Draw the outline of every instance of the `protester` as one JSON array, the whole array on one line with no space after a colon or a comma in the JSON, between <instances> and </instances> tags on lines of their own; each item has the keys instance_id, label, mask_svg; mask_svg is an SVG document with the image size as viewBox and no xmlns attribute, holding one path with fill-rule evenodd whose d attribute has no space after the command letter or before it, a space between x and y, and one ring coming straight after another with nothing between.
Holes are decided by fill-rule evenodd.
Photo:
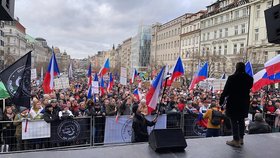
<instances>
[{"instance_id":1,"label":"protester","mask_svg":"<svg viewBox=\"0 0 280 158\"><path fill-rule=\"evenodd\" d=\"M116 109L115 105L110 103L109 99L105 99L104 102L104 106L106 111L106 115L109 116L114 116L116 113Z\"/></svg>"},{"instance_id":2,"label":"protester","mask_svg":"<svg viewBox=\"0 0 280 158\"><path fill-rule=\"evenodd\" d=\"M140 102L139 106L139 110L141 113L142 114L145 116L148 115L148 108L146 103L146 99L142 99Z\"/></svg>"},{"instance_id":3,"label":"protester","mask_svg":"<svg viewBox=\"0 0 280 158\"><path fill-rule=\"evenodd\" d=\"M278 128L278 132L280 132L280 103L278 99L276 106L277 104L277 108L275 112L275 121L274 125L275 131L276 132Z\"/></svg>"},{"instance_id":4,"label":"protester","mask_svg":"<svg viewBox=\"0 0 280 158\"><path fill-rule=\"evenodd\" d=\"M46 104L45 110L45 114L44 112L43 119L48 123L52 123L58 120L58 116L57 113L55 113L52 105L48 104L47 106Z\"/></svg>"},{"instance_id":5,"label":"protester","mask_svg":"<svg viewBox=\"0 0 280 158\"><path fill-rule=\"evenodd\" d=\"M62 120L69 119L70 117L70 119L74 117L74 116L71 111L70 111L68 106L65 104L62 105L62 109L63 110L59 111L58 116L60 120Z\"/></svg>"},{"instance_id":6,"label":"protester","mask_svg":"<svg viewBox=\"0 0 280 158\"><path fill-rule=\"evenodd\" d=\"M255 121L250 123L249 126L249 134L255 134L266 133L270 133L271 131L271 127L265 122L261 113L257 113L256 115L255 113L255 117L254 119Z\"/></svg>"},{"instance_id":7,"label":"protester","mask_svg":"<svg viewBox=\"0 0 280 158\"><path fill-rule=\"evenodd\" d=\"M43 110L44 110L42 106L41 107L41 102L38 100L34 101L33 100L33 105L30 111L31 118L34 120L39 120L43 118Z\"/></svg>"},{"instance_id":8,"label":"protester","mask_svg":"<svg viewBox=\"0 0 280 158\"><path fill-rule=\"evenodd\" d=\"M240 62L236 64L236 70L234 74L228 77L223 91L221 95L220 101L220 105L223 105L226 98L226 115L231 119L231 123L233 136L233 140L231 141L227 141L226 144L235 147L241 147L241 146L245 142L243 142L245 127L245 118L248 117L249 106L250 102L250 98L249 94L253 84L253 78L246 73L245 70L245 64L241 62Z\"/></svg>"},{"instance_id":9,"label":"protester","mask_svg":"<svg viewBox=\"0 0 280 158\"><path fill-rule=\"evenodd\" d=\"M4 122L2 127L3 131L3 138L4 142L1 148L1 150L2 152L6 152L15 150L15 147L16 141L14 137L15 133L15 126L13 125L14 117L15 117L15 113L13 113L12 108L10 106L6 106L4 113L3 120L3 121L7 121L5 124Z\"/></svg>"},{"instance_id":10,"label":"protester","mask_svg":"<svg viewBox=\"0 0 280 158\"><path fill-rule=\"evenodd\" d=\"M13 125L16 126L16 130L15 134L17 141L17 150L21 150L22 149L22 145L23 145L23 149L26 150L28 149L27 142L27 141L22 140L22 121L26 120L30 120L31 116L30 118L29 110L25 107L20 107L19 113L20 111L20 113L16 115L14 120Z\"/></svg>"},{"instance_id":11,"label":"protester","mask_svg":"<svg viewBox=\"0 0 280 158\"><path fill-rule=\"evenodd\" d=\"M258 106L257 101L252 101L252 102L249 108L249 113L253 114L252 115L252 121L254 121L254 117L256 113L262 113L262 111L260 107Z\"/></svg>"},{"instance_id":12,"label":"protester","mask_svg":"<svg viewBox=\"0 0 280 158\"><path fill-rule=\"evenodd\" d=\"M216 104L214 103L212 103L203 116L204 119L208 119L207 126L206 138L207 137L218 137L220 134L220 129L221 119L223 118L222 113L223 112L220 112ZM214 116L213 115L215 112L218 113L219 116L215 116L215 117L219 117L220 118L215 118L215 122L212 120L214 120Z\"/></svg>"},{"instance_id":13,"label":"protester","mask_svg":"<svg viewBox=\"0 0 280 158\"><path fill-rule=\"evenodd\" d=\"M148 121L141 112L138 105L134 105L136 106L133 106L132 111L134 115L133 117L132 130L133 128L132 138L132 142L147 142L149 137L147 129L148 126L152 126L155 125L156 121L157 121L156 118L152 121Z\"/></svg>"}]
</instances>

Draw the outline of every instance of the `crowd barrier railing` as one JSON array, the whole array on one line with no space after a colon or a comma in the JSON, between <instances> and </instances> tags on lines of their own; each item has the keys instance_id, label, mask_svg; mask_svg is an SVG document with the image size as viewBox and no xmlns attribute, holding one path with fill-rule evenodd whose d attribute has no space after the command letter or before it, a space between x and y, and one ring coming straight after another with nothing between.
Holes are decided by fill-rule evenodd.
<instances>
[{"instance_id":1,"label":"crowd barrier railing","mask_svg":"<svg viewBox=\"0 0 280 158\"><path fill-rule=\"evenodd\" d=\"M105 116L83 117L72 118L58 121L53 123L47 123L43 120L23 120L18 122L0 121L0 129L1 152L9 152L34 150L43 149L69 148L70 147L80 147L117 144L131 143L133 133L132 126L133 118L129 115L123 115L118 117L114 116ZM148 132L154 129L177 128L181 128L184 133L185 138L205 137L206 131L206 127L197 119L197 114L191 113L183 113L173 112L167 114L159 115L156 125L148 128ZM224 120L221 126L221 130L220 132L221 136L231 135L230 124L229 120ZM151 120L156 116L154 115L145 117L149 120ZM275 124L271 122L270 125ZM13 124L19 124L16 126Z\"/></svg>"}]
</instances>

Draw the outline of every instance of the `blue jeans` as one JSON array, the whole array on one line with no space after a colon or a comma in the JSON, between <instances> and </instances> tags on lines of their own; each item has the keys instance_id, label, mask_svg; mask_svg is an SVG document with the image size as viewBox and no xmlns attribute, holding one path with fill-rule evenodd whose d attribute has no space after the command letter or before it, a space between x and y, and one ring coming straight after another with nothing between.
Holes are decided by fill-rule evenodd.
<instances>
[{"instance_id":1,"label":"blue jeans","mask_svg":"<svg viewBox=\"0 0 280 158\"><path fill-rule=\"evenodd\" d=\"M206 132L206 137L218 137L220 134L220 129L212 128L208 128Z\"/></svg>"}]
</instances>

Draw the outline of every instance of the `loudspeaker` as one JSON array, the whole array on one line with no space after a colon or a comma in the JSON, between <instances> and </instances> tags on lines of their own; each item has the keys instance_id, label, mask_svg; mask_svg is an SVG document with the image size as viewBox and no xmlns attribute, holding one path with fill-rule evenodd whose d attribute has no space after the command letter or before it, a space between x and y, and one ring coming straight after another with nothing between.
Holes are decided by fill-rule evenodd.
<instances>
[{"instance_id":1,"label":"loudspeaker","mask_svg":"<svg viewBox=\"0 0 280 158\"><path fill-rule=\"evenodd\" d=\"M185 141L184 135L181 129L154 129L151 133L149 137L149 144L152 149L157 152L174 151L172 152L179 151L184 151L184 150L187 146L186 139Z\"/></svg>"},{"instance_id":2,"label":"loudspeaker","mask_svg":"<svg viewBox=\"0 0 280 158\"><path fill-rule=\"evenodd\" d=\"M280 44L280 4L277 5L272 7L266 10L265 11L265 19L266 23L267 33L268 42L271 43Z\"/></svg>"}]
</instances>

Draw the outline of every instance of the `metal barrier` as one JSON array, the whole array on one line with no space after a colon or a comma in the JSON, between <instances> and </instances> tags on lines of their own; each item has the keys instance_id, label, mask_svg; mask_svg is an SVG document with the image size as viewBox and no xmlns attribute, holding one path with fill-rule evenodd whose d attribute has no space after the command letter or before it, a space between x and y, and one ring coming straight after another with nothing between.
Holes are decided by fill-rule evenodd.
<instances>
[{"instance_id":1,"label":"metal barrier","mask_svg":"<svg viewBox=\"0 0 280 158\"><path fill-rule=\"evenodd\" d=\"M108 116L82 117L62 120L49 124L42 120L25 120L18 122L0 121L1 147L2 152L24 151L42 149L49 149L64 148L86 146L94 146L101 145L130 143L132 135L132 117L124 115L116 119L116 116ZM192 113L181 113L173 112L166 115L160 115L158 122L155 128L181 128L183 131L186 138L205 137L206 127L198 123L197 114ZM221 126L221 135L231 135L230 124L229 120L224 120ZM149 116L146 118L152 120L153 116ZM148 130L150 131L155 127L153 127Z\"/></svg>"}]
</instances>

